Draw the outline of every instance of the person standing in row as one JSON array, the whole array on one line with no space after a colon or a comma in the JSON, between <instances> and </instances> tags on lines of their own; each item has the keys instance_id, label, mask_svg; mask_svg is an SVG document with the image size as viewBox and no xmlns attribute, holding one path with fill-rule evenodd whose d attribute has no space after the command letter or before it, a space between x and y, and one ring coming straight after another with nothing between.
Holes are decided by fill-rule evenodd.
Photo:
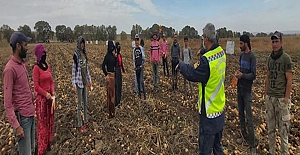
<instances>
[{"instance_id":1,"label":"person standing in row","mask_svg":"<svg viewBox=\"0 0 300 155\"><path fill-rule=\"evenodd\" d=\"M290 121L291 117L290 112L291 103L290 96L291 98L292 80L292 62L290 56L284 52L282 45L283 45L282 36L283 36L281 32L275 31L271 37L272 45L273 50L267 61L267 75L265 81L265 91L266 95L265 99L266 109L267 114L266 117L268 132L269 147L269 151L272 155L276 155L276 124L279 130L281 143L281 155L289 155L289 148L288 137L290 130Z\"/></svg>"},{"instance_id":2,"label":"person standing in row","mask_svg":"<svg viewBox=\"0 0 300 155\"><path fill-rule=\"evenodd\" d=\"M5 66L2 77L3 79L4 105L6 116L8 121L15 131L17 139L18 145L18 150L20 155L30 155L34 154L35 150L35 121L34 117L35 113L35 109L33 101L33 97L31 87L29 82L28 73L25 60L27 54L28 48L27 44L32 40L20 32L14 32L10 38L10 45L12 48L13 54L10 59Z\"/></svg>"},{"instance_id":3,"label":"person standing in row","mask_svg":"<svg viewBox=\"0 0 300 155\"><path fill-rule=\"evenodd\" d=\"M240 68L240 69L236 71L235 76L238 80L237 87L237 92L238 108L239 114L240 128L243 136L246 141L250 146L250 150L252 155L256 154L256 150L254 129L252 111L252 87L253 81L256 77L256 58L254 54L251 50L251 45L249 36L248 36L244 34L240 38L240 48L242 52L240 56L239 64Z\"/></svg>"},{"instance_id":4,"label":"person standing in row","mask_svg":"<svg viewBox=\"0 0 300 155\"><path fill-rule=\"evenodd\" d=\"M186 35L184 38L184 43L185 45L182 50L182 59L184 63L188 64L192 64L192 57L191 48L189 46L188 38ZM187 99L187 83L188 81L188 83L190 87L190 93L193 98L194 93L193 95L193 89L192 82L190 81L185 80L187 79L185 77L184 80L184 89L185 99Z\"/></svg>"},{"instance_id":5,"label":"person standing in row","mask_svg":"<svg viewBox=\"0 0 300 155\"><path fill-rule=\"evenodd\" d=\"M115 46L113 42L113 41L109 40L108 43L107 52L104 58L102 65L102 69L105 76L107 88L107 103L109 118L111 118L115 117L115 104L116 106L115 100L116 102L115 95L115 70L117 62L117 60L113 53L115 50Z\"/></svg>"},{"instance_id":6,"label":"person standing in row","mask_svg":"<svg viewBox=\"0 0 300 155\"><path fill-rule=\"evenodd\" d=\"M42 44L37 44L34 49L35 55L36 55L37 63L34 67L33 70L33 78L35 91L37 92L36 101L37 126L37 129L38 155L43 155L46 151L51 149L51 146L54 128L54 115L53 110L52 99L54 99L55 95L54 86L54 82L51 71L50 66L46 61L46 50Z\"/></svg>"},{"instance_id":7,"label":"person standing in row","mask_svg":"<svg viewBox=\"0 0 300 155\"><path fill-rule=\"evenodd\" d=\"M88 111L87 106L88 102L87 91L87 87L92 88L91 79L90 73L88 65L88 60L86 52L85 41L83 37L79 35L77 43L77 48L74 53L73 58L74 61L72 67L72 83L73 91L77 94L78 100L77 114L78 120L78 125L80 132L86 132L86 126L88 122ZM83 121L84 119L84 125L82 122L81 113L83 107L84 112L84 116Z\"/></svg>"},{"instance_id":8,"label":"person standing in row","mask_svg":"<svg viewBox=\"0 0 300 155\"><path fill-rule=\"evenodd\" d=\"M156 34L154 34L153 37L153 41L151 41L150 46L150 61L152 65L153 81L154 89L152 90L156 90L158 89L159 77L159 67L160 53L160 49L159 42L156 40L158 39Z\"/></svg>"},{"instance_id":9,"label":"person standing in row","mask_svg":"<svg viewBox=\"0 0 300 155\"><path fill-rule=\"evenodd\" d=\"M165 34L163 34L162 40L163 40L161 44L161 53L163 66L163 70L164 76L168 76L169 77L168 61L168 43L166 39Z\"/></svg>"},{"instance_id":10,"label":"person standing in row","mask_svg":"<svg viewBox=\"0 0 300 155\"><path fill-rule=\"evenodd\" d=\"M116 96L115 94L116 100L116 106L119 106L120 105L122 90L122 72L125 73L125 69L124 69L122 57L121 52L121 46L119 42L116 42L116 54L117 62L115 70L116 86L115 91L116 89Z\"/></svg>"},{"instance_id":11,"label":"person standing in row","mask_svg":"<svg viewBox=\"0 0 300 155\"><path fill-rule=\"evenodd\" d=\"M178 89L177 85L178 79L177 72L179 72L175 69L179 62L180 54L180 46L177 40L178 39L178 35L176 34L174 34L174 38L173 43L171 47L171 53L172 61L171 59L172 67L172 88L173 90Z\"/></svg>"},{"instance_id":12,"label":"person standing in row","mask_svg":"<svg viewBox=\"0 0 300 155\"><path fill-rule=\"evenodd\" d=\"M144 83L144 78L143 71L142 69L140 76L140 82L139 86L140 84L140 89L143 94L144 90L143 89L145 88L141 87L144 85L141 83ZM144 48L144 44L145 44L143 39L138 39L140 40L139 47L141 49L142 53L142 55L146 56L145 55ZM136 75L135 73L134 75L135 80L134 83L135 81L134 86L134 93L138 93L138 85ZM139 36L137 33L135 36L135 38L133 50L136 48L136 39L140 37ZM145 56L144 58L144 63L145 61ZM134 58L133 59L134 61Z\"/></svg>"},{"instance_id":13,"label":"person standing in row","mask_svg":"<svg viewBox=\"0 0 300 155\"><path fill-rule=\"evenodd\" d=\"M133 61L134 69L136 73L137 85L139 98L141 98L141 95L142 91L144 95L144 99L146 99L146 94L144 84L143 75L143 71L145 60L144 49L140 46L139 41L139 36L137 33L135 36L135 43L136 47L133 50Z\"/></svg>"}]
</instances>

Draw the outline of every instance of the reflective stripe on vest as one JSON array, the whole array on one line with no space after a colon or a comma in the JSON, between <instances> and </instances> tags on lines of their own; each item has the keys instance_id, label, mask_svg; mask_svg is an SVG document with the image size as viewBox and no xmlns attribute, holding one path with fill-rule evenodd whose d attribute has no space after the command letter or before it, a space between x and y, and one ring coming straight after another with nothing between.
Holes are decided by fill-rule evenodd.
<instances>
[{"instance_id":1,"label":"reflective stripe on vest","mask_svg":"<svg viewBox=\"0 0 300 155\"><path fill-rule=\"evenodd\" d=\"M226 55L222 48L220 46L215 49L204 54L203 56L206 57L209 63L210 72L210 76L208 81L205 86L205 94L204 98L206 114L207 118L215 118L221 115L223 111L225 104L225 99L224 82L225 78L226 62ZM199 113L201 113L201 104L203 95L202 92L202 83L198 83L199 91L199 99L198 103Z\"/></svg>"}]
</instances>

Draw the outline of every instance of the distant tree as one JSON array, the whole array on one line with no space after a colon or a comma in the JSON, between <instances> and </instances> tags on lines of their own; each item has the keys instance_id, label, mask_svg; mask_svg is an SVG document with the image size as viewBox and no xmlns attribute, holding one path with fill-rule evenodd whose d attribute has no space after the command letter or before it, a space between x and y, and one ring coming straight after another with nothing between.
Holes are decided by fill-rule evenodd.
<instances>
[{"instance_id":1,"label":"distant tree","mask_svg":"<svg viewBox=\"0 0 300 155\"><path fill-rule=\"evenodd\" d=\"M227 37L229 38L233 38L233 31L232 30L228 30L227 33Z\"/></svg>"},{"instance_id":2,"label":"distant tree","mask_svg":"<svg viewBox=\"0 0 300 155\"><path fill-rule=\"evenodd\" d=\"M121 35L121 40L124 41L122 40L127 40L127 36L126 32L122 31L120 35Z\"/></svg>"},{"instance_id":3,"label":"distant tree","mask_svg":"<svg viewBox=\"0 0 300 155\"><path fill-rule=\"evenodd\" d=\"M251 33L246 31L243 31L243 36L245 34L249 36L249 37L253 37L255 36Z\"/></svg>"},{"instance_id":4,"label":"distant tree","mask_svg":"<svg viewBox=\"0 0 300 155\"><path fill-rule=\"evenodd\" d=\"M182 37L186 36L192 39L195 38L200 38L199 34L198 36L198 31L193 27L191 27L187 25L187 26L184 27L179 33L180 38L184 38Z\"/></svg>"},{"instance_id":5,"label":"distant tree","mask_svg":"<svg viewBox=\"0 0 300 155\"><path fill-rule=\"evenodd\" d=\"M54 33L55 32L51 31L51 27L48 22L44 21L39 21L35 23L34 29L36 30L37 34L37 41L40 41L45 42L49 40L51 38L53 38Z\"/></svg>"},{"instance_id":6,"label":"distant tree","mask_svg":"<svg viewBox=\"0 0 300 155\"><path fill-rule=\"evenodd\" d=\"M72 29L69 27L67 27L65 33L66 37L69 42L72 42L74 39L74 35Z\"/></svg>"},{"instance_id":7,"label":"distant tree","mask_svg":"<svg viewBox=\"0 0 300 155\"><path fill-rule=\"evenodd\" d=\"M117 27L116 26L112 26L108 25L110 26L106 27L106 30L108 37L107 39L110 40L115 40L117 33Z\"/></svg>"},{"instance_id":8,"label":"distant tree","mask_svg":"<svg viewBox=\"0 0 300 155\"><path fill-rule=\"evenodd\" d=\"M257 37L264 37L268 36L268 34L263 32L259 32L261 33L257 33L256 36Z\"/></svg>"},{"instance_id":9,"label":"distant tree","mask_svg":"<svg viewBox=\"0 0 300 155\"><path fill-rule=\"evenodd\" d=\"M66 33L67 27L64 25L57 25L55 29L56 33L56 35L57 39L61 42L67 41L68 40L67 37Z\"/></svg>"},{"instance_id":10,"label":"distant tree","mask_svg":"<svg viewBox=\"0 0 300 155\"><path fill-rule=\"evenodd\" d=\"M31 38L32 38L32 42L34 42L35 38L35 36L33 32L32 32L30 27L27 25L23 25L25 26L19 26L18 31L19 31L23 33L27 36Z\"/></svg>"},{"instance_id":11,"label":"distant tree","mask_svg":"<svg viewBox=\"0 0 300 155\"><path fill-rule=\"evenodd\" d=\"M78 37L83 35L84 33L84 31L83 26L76 25L74 28L74 36L77 40Z\"/></svg>"},{"instance_id":12,"label":"distant tree","mask_svg":"<svg viewBox=\"0 0 300 155\"><path fill-rule=\"evenodd\" d=\"M108 37L108 40L114 40L115 38L117 29L116 26L113 26L109 25L106 29Z\"/></svg>"},{"instance_id":13,"label":"distant tree","mask_svg":"<svg viewBox=\"0 0 300 155\"><path fill-rule=\"evenodd\" d=\"M137 24L132 26L131 35L131 39L133 40L135 36L135 34L141 34L143 30L141 26Z\"/></svg>"},{"instance_id":14,"label":"distant tree","mask_svg":"<svg viewBox=\"0 0 300 155\"><path fill-rule=\"evenodd\" d=\"M97 35L96 33L97 39L104 41L108 40L107 39L108 34L107 33L105 25L100 25L102 26L98 26L97 29Z\"/></svg>"},{"instance_id":15,"label":"distant tree","mask_svg":"<svg viewBox=\"0 0 300 155\"><path fill-rule=\"evenodd\" d=\"M10 42L10 37L11 35L14 31L10 26L3 24L0 29L1 33L3 37L3 38L7 40L7 42Z\"/></svg>"},{"instance_id":16,"label":"distant tree","mask_svg":"<svg viewBox=\"0 0 300 155\"><path fill-rule=\"evenodd\" d=\"M234 32L233 34L235 38L239 38L241 35L241 33L239 32Z\"/></svg>"},{"instance_id":17,"label":"distant tree","mask_svg":"<svg viewBox=\"0 0 300 155\"><path fill-rule=\"evenodd\" d=\"M158 34L159 30L159 25L157 24L153 24L151 28L149 30L151 34Z\"/></svg>"},{"instance_id":18,"label":"distant tree","mask_svg":"<svg viewBox=\"0 0 300 155\"><path fill-rule=\"evenodd\" d=\"M272 32L270 32L268 36L271 36L275 33Z\"/></svg>"}]
</instances>

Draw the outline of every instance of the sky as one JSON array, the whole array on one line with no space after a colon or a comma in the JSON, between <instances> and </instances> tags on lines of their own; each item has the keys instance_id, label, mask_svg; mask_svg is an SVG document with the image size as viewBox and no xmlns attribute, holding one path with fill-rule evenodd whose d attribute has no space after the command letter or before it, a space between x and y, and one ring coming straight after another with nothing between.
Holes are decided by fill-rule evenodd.
<instances>
[{"instance_id":1,"label":"sky","mask_svg":"<svg viewBox=\"0 0 300 155\"><path fill-rule=\"evenodd\" d=\"M33 30L35 23L40 20L48 21L53 31L57 25L65 25L73 29L76 25L81 25L85 24L98 26L105 25L115 25L117 28L117 33L124 31L129 34L133 25L138 24L144 29L151 26L156 23L168 27L172 27L179 31L186 25L193 26L201 36L203 27L208 23L213 23L217 29L223 27L235 31L241 32L245 31L254 32L274 32L275 30L284 31L300 31L300 0L242 0L203 0L28 0L24 1L16 0L0 0L0 25L7 24L16 31L19 26L28 25Z\"/></svg>"}]
</instances>

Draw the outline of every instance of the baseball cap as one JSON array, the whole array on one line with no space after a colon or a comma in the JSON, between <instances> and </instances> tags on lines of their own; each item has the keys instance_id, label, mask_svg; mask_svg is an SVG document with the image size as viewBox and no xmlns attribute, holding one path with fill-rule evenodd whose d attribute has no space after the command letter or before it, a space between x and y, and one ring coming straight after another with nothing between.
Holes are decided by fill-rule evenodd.
<instances>
[{"instance_id":1,"label":"baseball cap","mask_svg":"<svg viewBox=\"0 0 300 155\"><path fill-rule=\"evenodd\" d=\"M139 39L139 35L137 33L135 36L135 39Z\"/></svg>"},{"instance_id":2,"label":"baseball cap","mask_svg":"<svg viewBox=\"0 0 300 155\"><path fill-rule=\"evenodd\" d=\"M17 31L18 32L14 32L11 36L10 39L10 46L12 47L16 45L16 43L19 43L23 41L26 42L30 42L32 39L31 38L26 36L21 32Z\"/></svg>"},{"instance_id":3,"label":"baseball cap","mask_svg":"<svg viewBox=\"0 0 300 155\"><path fill-rule=\"evenodd\" d=\"M281 32L277 31L275 31L271 37L271 40L275 39L279 39L282 40L282 36L283 34Z\"/></svg>"}]
</instances>

